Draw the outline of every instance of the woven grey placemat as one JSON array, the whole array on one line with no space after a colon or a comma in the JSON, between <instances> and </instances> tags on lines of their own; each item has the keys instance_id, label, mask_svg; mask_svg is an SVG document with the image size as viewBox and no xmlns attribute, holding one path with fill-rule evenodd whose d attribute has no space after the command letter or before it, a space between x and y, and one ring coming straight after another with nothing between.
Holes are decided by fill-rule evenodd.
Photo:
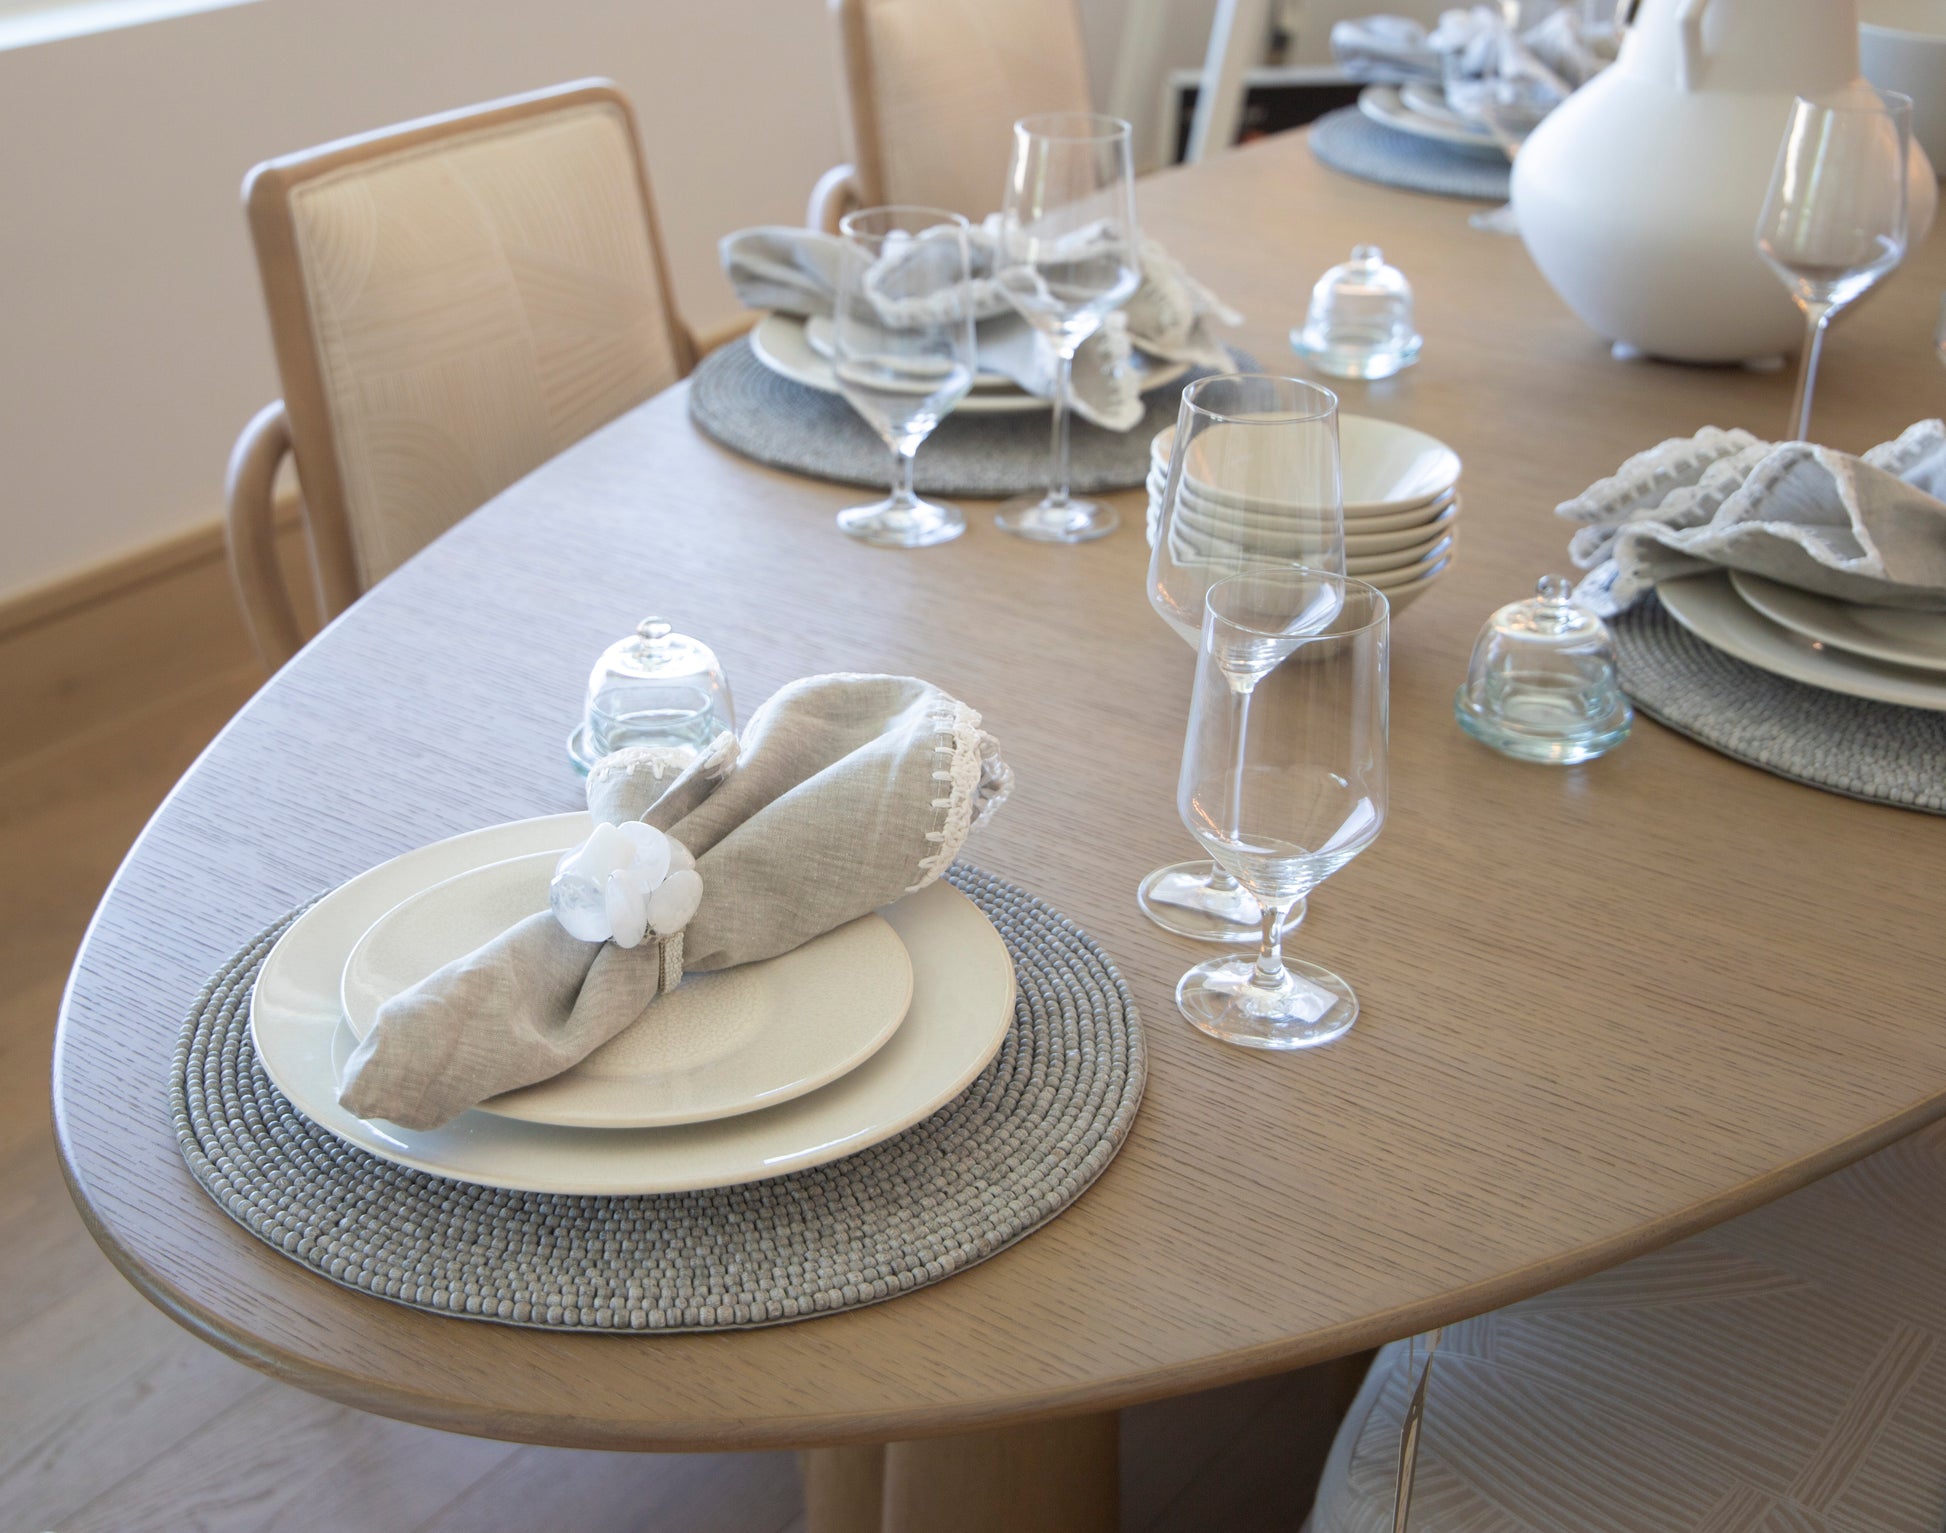
<instances>
[{"instance_id":1,"label":"woven grey placemat","mask_svg":"<svg viewBox=\"0 0 1946 1533\"><path fill-rule=\"evenodd\" d=\"M1316 120L1308 134L1313 154L1325 165L1359 179L1418 192L1476 200L1504 201L1509 197L1510 166L1503 157L1494 157L1415 136L1375 121L1354 106L1340 108Z\"/></svg>"},{"instance_id":2,"label":"woven grey placemat","mask_svg":"<svg viewBox=\"0 0 1946 1533\"><path fill-rule=\"evenodd\" d=\"M1736 759L1793 780L1852 797L1946 815L1946 714L1845 696L1771 674L1703 642L1671 617L1652 594L1633 610L1611 621L1620 680L1637 707L1663 724Z\"/></svg>"},{"instance_id":3,"label":"woven grey placemat","mask_svg":"<svg viewBox=\"0 0 1946 1533\"><path fill-rule=\"evenodd\" d=\"M840 395L823 392L779 376L757 360L744 337L706 356L692 374L689 401L692 420L710 436L732 450L770 466L884 492L891 476L890 449ZM920 494L994 499L1039 490L1046 486L1050 448L1050 420L1045 410L1000 414L950 413L927 439L915 458L915 485ZM1129 432L1110 432L1078 417L1071 424L1071 487L1082 494L1136 488L1147 479L1151 438L1177 419L1181 390L1198 372L1147 393L1143 420Z\"/></svg>"},{"instance_id":4,"label":"woven grey placemat","mask_svg":"<svg viewBox=\"0 0 1946 1533\"><path fill-rule=\"evenodd\" d=\"M1016 1017L997 1057L967 1091L925 1121L879 1145L825 1166L751 1184L688 1194L612 1198L525 1194L467 1184L396 1166L347 1143L303 1117L267 1078L249 1040L249 996L261 963L297 911L259 935L220 970L189 1012L175 1058L171 1102L179 1144L191 1171L228 1214L269 1244L337 1283L432 1312L524 1326L600 1332L718 1331L783 1323L872 1304L952 1276L1024 1237L1077 1199L1119 1150L1135 1115L1146 1075L1140 1024L1124 981L1091 938L1041 902L987 873L957 865L947 876L995 922L1017 968Z\"/></svg>"}]
</instances>

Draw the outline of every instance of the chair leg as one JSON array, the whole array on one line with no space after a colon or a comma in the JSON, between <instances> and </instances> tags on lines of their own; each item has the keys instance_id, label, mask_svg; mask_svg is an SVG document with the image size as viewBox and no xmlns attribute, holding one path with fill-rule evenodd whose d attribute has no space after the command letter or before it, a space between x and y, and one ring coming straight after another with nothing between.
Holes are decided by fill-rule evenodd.
<instances>
[{"instance_id":1,"label":"chair leg","mask_svg":"<svg viewBox=\"0 0 1946 1533\"><path fill-rule=\"evenodd\" d=\"M1436 1328L1425 1335L1426 1355L1403 1423L1395 1495L1394 1533L1408 1533L1410 1508L1425 1407L1434 1358L1443 1331Z\"/></svg>"}]
</instances>

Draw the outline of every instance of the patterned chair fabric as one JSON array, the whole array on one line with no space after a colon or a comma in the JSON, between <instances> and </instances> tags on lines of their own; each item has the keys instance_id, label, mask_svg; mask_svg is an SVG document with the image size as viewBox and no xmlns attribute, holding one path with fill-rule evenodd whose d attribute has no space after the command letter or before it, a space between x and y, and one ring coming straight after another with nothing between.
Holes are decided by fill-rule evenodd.
<instances>
[{"instance_id":1,"label":"patterned chair fabric","mask_svg":"<svg viewBox=\"0 0 1946 1533\"><path fill-rule=\"evenodd\" d=\"M1412 1500L1411 1533L1941 1533L1946 1510L1946 1126L1935 1126L1787 1198L1697 1237L1568 1287L1446 1329L1433 1364ZM1311 1533L1391 1533L1400 1428L1414 1378L1404 1342L1383 1349L1336 1440L1311 1520Z\"/></svg>"},{"instance_id":2,"label":"patterned chair fabric","mask_svg":"<svg viewBox=\"0 0 1946 1533\"><path fill-rule=\"evenodd\" d=\"M596 101L427 143L316 177L291 192L292 223L361 587L369 586L480 504L584 435L678 379L683 369L667 306L627 118L618 105Z\"/></svg>"},{"instance_id":3,"label":"patterned chair fabric","mask_svg":"<svg viewBox=\"0 0 1946 1533\"><path fill-rule=\"evenodd\" d=\"M874 145L854 144L866 197L885 203L942 206L977 220L999 207L1011 151L1011 124L1023 115L1091 109L1084 45L1072 0L849 0L860 8L864 48L869 57L869 108L875 120ZM854 139L873 130L854 121Z\"/></svg>"}]
</instances>

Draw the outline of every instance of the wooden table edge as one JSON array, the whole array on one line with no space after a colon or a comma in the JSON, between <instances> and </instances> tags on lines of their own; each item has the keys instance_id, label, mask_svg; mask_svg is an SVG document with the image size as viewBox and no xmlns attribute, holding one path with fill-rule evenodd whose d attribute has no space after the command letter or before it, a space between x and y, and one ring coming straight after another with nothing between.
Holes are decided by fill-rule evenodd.
<instances>
[{"instance_id":1,"label":"wooden table edge","mask_svg":"<svg viewBox=\"0 0 1946 1533\"><path fill-rule=\"evenodd\" d=\"M401 1421L465 1435L542 1446L630 1452L763 1451L828 1447L948 1436L1104 1412L1329 1362L1534 1296L1674 1243L1809 1185L1946 1116L1946 1098L1913 1105L1842 1146L1813 1154L1659 1221L1512 1273L1353 1324L1309 1333L1301 1340L1219 1353L1190 1364L1008 1399L916 1411L745 1419L733 1431L718 1423L686 1427L454 1407L446 1400L367 1381L248 1337L137 1259L96 1214L70 1158L59 1089L59 1030L53 1082L54 1137L63 1178L86 1229L113 1265L150 1302L193 1335L271 1378L345 1405ZM489 1322L421 1313L425 1324L476 1326ZM618 1335L599 1338L607 1345L654 1344L658 1337ZM331 1281L293 1262L313 1282ZM221 1209L209 1200L207 1214L227 1220ZM391 1304L390 1300L359 1294L366 1303Z\"/></svg>"}]
</instances>

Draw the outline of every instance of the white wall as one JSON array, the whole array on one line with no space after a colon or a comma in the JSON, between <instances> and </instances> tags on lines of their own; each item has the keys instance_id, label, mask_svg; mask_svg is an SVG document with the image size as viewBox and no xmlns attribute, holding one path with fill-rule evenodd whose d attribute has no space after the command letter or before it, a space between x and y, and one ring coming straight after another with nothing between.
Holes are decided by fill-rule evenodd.
<instances>
[{"instance_id":1,"label":"white wall","mask_svg":"<svg viewBox=\"0 0 1946 1533\"><path fill-rule=\"evenodd\" d=\"M715 264L716 237L748 222L799 220L811 182L842 155L833 40L823 0L257 0L220 9L0 52L0 598L215 516L227 452L245 419L278 392L238 190L245 171L258 160L360 130L590 73L613 76L635 100L680 304L692 326L707 332L737 311ZM1125 0L1083 0L1096 97L1106 100ZM1212 0L1169 0L1174 62L1196 57Z\"/></svg>"},{"instance_id":2,"label":"white wall","mask_svg":"<svg viewBox=\"0 0 1946 1533\"><path fill-rule=\"evenodd\" d=\"M258 0L251 4L0 52L0 596L207 519L219 509L222 468L235 431L277 388L238 191L244 172L259 159L364 129L513 91L596 73L615 77L636 102L682 310L702 330L736 312L715 267L715 237L744 222L799 219L812 180L841 156L830 29L819 0Z\"/></svg>"}]
</instances>

